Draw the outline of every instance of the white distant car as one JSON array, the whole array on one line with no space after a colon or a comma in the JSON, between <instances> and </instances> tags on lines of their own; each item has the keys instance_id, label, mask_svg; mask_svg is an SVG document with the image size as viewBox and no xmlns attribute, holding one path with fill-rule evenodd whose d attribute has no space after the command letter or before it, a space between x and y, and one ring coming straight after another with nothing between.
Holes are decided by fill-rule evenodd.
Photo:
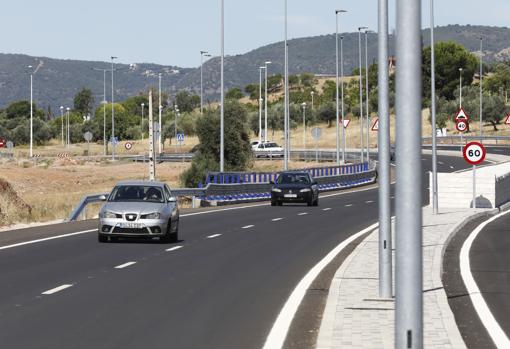
<instances>
[{"instance_id":1,"label":"white distant car","mask_svg":"<svg viewBox=\"0 0 510 349\"><path fill-rule=\"evenodd\" d=\"M257 158L262 157L282 157L284 156L283 151L284 153L284 149L280 146L278 145L274 142L263 142L254 147L253 149Z\"/></svg>"}]
</instances>

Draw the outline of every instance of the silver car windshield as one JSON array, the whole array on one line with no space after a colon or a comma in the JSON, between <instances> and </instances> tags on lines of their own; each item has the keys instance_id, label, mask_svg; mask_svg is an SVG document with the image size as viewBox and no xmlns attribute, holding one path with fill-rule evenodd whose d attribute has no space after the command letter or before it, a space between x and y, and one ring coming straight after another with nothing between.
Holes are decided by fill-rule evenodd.
<instances>
[{"instance_id":1,"label":"silver car windshield","mask_svg":"<svg viewBox=\"0 0 510 349\"><path fill-rule=\"evenodd\" d=\"M163 193L161 188L152 186L132 185L122 185L114 188L108 199L109 202L145 202L164 203L165 201Z\"/></svg>"}]
</instances>

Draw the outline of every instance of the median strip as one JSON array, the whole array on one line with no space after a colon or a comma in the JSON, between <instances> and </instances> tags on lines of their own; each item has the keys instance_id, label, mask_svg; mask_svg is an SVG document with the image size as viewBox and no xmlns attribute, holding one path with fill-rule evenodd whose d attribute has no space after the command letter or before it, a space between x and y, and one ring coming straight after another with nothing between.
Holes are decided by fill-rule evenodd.
<instances>
[{"instance_id":1,"label":"median strip","mask_svg":"<svg viewBox=\"0 0 510 349\"><path fill-rule=\"evenodd\" d=\"M58 292L73 286L73 284L65 284L60 286L59 286L55 288L48 290L44 292L41 293L44 295L50 295Z\"/></svg>"},{"instance_id":2,"label":"median strip","mask_svg":"<svg viewBox=\"0 0 510 349\"><path fill-rule=\"evenodd\" d=\"M130 266L136 264L136 262L129 262L122 264L115 267L117 269L122 269Z\"/></svg>"}]
</instances>

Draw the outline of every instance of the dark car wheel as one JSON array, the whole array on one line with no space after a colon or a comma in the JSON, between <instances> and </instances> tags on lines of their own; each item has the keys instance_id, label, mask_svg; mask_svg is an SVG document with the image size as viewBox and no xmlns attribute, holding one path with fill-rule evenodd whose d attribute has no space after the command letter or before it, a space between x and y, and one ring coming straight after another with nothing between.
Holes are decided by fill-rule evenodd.
<instances>
[{"instance_id":1,"label":"dark car wheel","mask_svg":"<svg viewBox=\"0 0 510 349\"><path fill-rule=\"evenodd\" d=\"M277 204L278 203L272 200L271 202L271 206L276 206Z\"/></svg>"},{"instance_id":2,"label":"dark car wheel","mask_svg":"<svg viewBox=\"0 0 510 349\"><path fill-rule=\"evenodd\" d=\"M312 196L307 203L307 206L311 206L315 204L314 203L313 196Z\"/></svg>"},{"instance_id":3,"label":"dark car wheel","mask_svg":"<svg viewBox=\"0 0 510 349\"><path fill-rule=\"evenodd\" d=\"M319 197L317 197L313 204L313 206L318 206L319 204Z\"/></svg>"},{"instance_id":4,"label":"dark car wheel","mask_svg":"<svg viewBox=\"0 0 510 349\"><path fill-rule=\"evenodd\" d=\"M171 223L169 222L167 227L167 231L165 235L161 237L160 238L160 242L163 243L177 242L178 240L178 225L175 232L172 232L171 225Z\"/></svg>"},{"instance_id":5,"label":"dark car wheel","mask_svg":"<svg viewBox=\"0 0 510 349\"><path fill-rule=\"evenodd\" d=\"M109 242L108 241L108 236L102 234L98 234L98 242L103 243Z\"/></svg>"}]
</instances>

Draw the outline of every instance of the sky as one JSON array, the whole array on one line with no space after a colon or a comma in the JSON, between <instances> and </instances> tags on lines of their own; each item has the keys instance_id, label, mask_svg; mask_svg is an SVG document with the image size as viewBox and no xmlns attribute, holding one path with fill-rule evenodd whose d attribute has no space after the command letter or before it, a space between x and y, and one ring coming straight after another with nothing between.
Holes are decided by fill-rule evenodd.
<instances>
[{"instance_id":1,"label":"sky","mask_svg":"<svg viewBox=\"0 0 510 349\"><path fill-rule=\"evenodd\" d=\"M121 63L154 63L184 67L197 67L200 63L200 50L208 51L215 56L220 54L220 32L221 0L152 0L147 2L138 0L17 0L3 2L0 13L1 53L18 53L52 58L108 61L110 56L118 56ZM232 55L245 53L261 46L284 40L284 0L225 0L225 54ZM352 32L362 25L377 30L377 0L288 0L288 38L294 38L330 34L335 32L335 9L348 10L340 18L340 32ZM509 26L510 0L487 0L483 2L468 0L435 0L435 25L460 24ZM429 27L429 0L423 2L422 27ZM395 0L390 0L390 29L395 27Z\"/></svg>"}]
</instances>

